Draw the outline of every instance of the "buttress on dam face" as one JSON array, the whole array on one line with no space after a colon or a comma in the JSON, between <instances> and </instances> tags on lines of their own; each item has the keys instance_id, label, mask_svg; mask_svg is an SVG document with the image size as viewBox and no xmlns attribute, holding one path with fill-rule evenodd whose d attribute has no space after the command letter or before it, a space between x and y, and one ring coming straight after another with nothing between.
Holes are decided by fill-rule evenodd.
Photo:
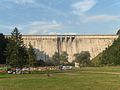
<instances>
[{"instance_id":1,"label":"buttress on dam face","mask_svg":"<svg viewBox=\"0 0 120 90\"><path fill-rule=\"evenodd\" d=\"M28 47L28 46L30 42L33 46L35 50L37 55L37 59L40 60L46 60L50 57L52 57L52 56L55 52L59 52L60 53L65 51L69 55L68 57L68 61L71 62L74 60L74 54L76 53L80 53L82 51L89 51L91 58L91 59L95 57L109 46L112 45L113 41L119 37L116 35L23 35L23 40L24 44Z\"/></svg>"}]
</instances>

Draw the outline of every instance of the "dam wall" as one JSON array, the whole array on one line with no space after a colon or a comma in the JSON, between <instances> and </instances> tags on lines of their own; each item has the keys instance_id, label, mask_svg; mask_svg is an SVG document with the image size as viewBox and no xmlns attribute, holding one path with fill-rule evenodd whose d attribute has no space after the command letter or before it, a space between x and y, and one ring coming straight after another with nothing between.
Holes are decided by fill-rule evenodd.
<instances>
[{"instance_id":1,"label":"dam wall","mask_svg":"<svg viewBox=\"0 0 120 90\"><path fill-rule=\"evenodd\" d=\"M40 59L42 60L46 60L50 57L52 57L52 55L56 52L60 53L59 54L63 52L64 51L68 53L69 57L69 62L73 61L74 57L75 52L76 53L80 53L82 51L89 51L91 56L91 59L95 57L109 46L113 43L114 40L118 38L118 36L116 35L23 35L23 40L25 45L28 47L29 43L31 43L35 49L37 54L37 59L40 60Z\"/></svg>"}]
</instances>

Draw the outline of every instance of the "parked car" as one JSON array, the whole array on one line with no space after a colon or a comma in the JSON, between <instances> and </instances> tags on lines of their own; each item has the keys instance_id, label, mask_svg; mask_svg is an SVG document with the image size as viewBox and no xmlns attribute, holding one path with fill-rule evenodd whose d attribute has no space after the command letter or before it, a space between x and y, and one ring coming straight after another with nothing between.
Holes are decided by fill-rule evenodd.
<instances>
[{"instance_id":1,"label":"parked car","mask_svg":"<svg viewBox=\"0 0 120 90\"><path fill-rule=\"evenodd\" d=\"M72 70L73 68L73 66L62 66L62 70Z\"/></svg>"}]
</instances>

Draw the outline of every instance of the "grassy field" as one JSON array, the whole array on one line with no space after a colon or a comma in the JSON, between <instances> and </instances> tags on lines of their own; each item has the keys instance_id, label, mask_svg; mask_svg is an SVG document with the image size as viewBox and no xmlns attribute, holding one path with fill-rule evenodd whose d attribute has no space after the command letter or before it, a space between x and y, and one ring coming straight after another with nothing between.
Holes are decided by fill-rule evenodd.
<instances>
[{"instance_id":1,"label":"grassy field","mask_svg":"<svg viewBox=\"0 0 120 90\"><path fill-rule=\"evenodd\" d=\"M52 73L52 75L51 77L47 77L46 74L32 74L16 75L0 74L0 90L120 90L120 67L85 67L87 68L82 68L78 70L74 71L65 72L61 73Z\"/></svg>"}]
</instances>

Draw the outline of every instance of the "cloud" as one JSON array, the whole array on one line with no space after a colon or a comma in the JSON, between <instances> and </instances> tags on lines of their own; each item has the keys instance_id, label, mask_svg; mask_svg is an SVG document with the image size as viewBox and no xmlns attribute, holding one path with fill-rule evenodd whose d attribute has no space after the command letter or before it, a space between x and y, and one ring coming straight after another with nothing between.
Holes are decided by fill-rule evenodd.
<instances>
[{"instance_id":1,"label":"cloud","mask_svg":"<svg viewBox=\"0 0 120 90\"><path fill-rule=\"evenodd\" d=\"M106 22L115 21L119 20L120 16L112 15L95 15L91 16L86 16L82 19L84 19L83 22Z\"/></svg>"},{"instance_id":2,"label":"cloud","mask_svg":"<svg viewBox=\"0 0 120 90\"><path fill-rule=\"evenodd\" d=\"M77 35L77 33L69 32L65 32L67 33L63 33L63 35Z\"/></svg>"},{"instance_id":3,"label":"cloud","mask_svg":"<svg viewBox=\"0 0 120 90\"><path fill-rule=\"evenodd\" d=\"M4 33L6 29L8 33L6 34L10 34L11 31L16 27L19 29L22 34L35 35L44 34L48 35L46 34L60 34L56 31L62 30L60 29L63 28L63 25L59 23L58 23L54 20L52 21L36 21L30 22L26 24L17 24L19 25L15 24L8 25L6 24L7 25L3 24L5 25L1 24L0 26L2 29Z\"/></svg>"},{"instance_id":4,"label":"cloud","mask_svg":"<svg viewBox=\"0 0 120 90\"><path fill-rule=\"evenodd\" d=\"M35 22L31 22L26 26L27 30L29 30L27 34L47 34L51 32L53 32L63 27L63 26L55 21L50 22L42 21L33 21Z\"/></svg>"},{"instance_id":5,"label":"cloud","mask_svg":"<svg viewBox=\"0 0 120 90\"><path fill-rule=\"evenodd\" d=\"M57 33L59 32L51 32L47 34L50 35L77 35L77 33L68 32L64 33L59 33L61 32Z\"/></svg>"},{"instance_id":6,"label":"cloud","mask_svg":"<svg viewBox=\"0 0 120 90\"><path fill-rule=\"evenodd\" d=\"M77 15L81 17L78 18L82 21L81 22L85 23L92 22L108 22L115 21L119 20L120 16L116 15L103 14L95 15L91 15L85 14L89 11L98 3L97 0L82 0L78 2L77 2L72 5L73 11L72 12ZM118 2L113 5L118 5L119 3Z\"/></svg>"},{"instance_id":7,"label":"cloud","mask_svg":"<svg viewBox=\"0 0 120 90\"><path fill-rule=\"evenodd\" d=\"M36 7L40 7L49 11L51 11L55 13L60 16L66 17L70 16L68 14L55 8L53 8L48 5L46 5L42 3L38 3L37 2Z\"/></svg>"},{"instance_id":8,"label":"cloud","mask_svg":"<svg viewBox=\"0 0 120 90\"><path fill-rule=\"evenodd\" d=\"M65 13L65 12L58 10L57 8L53 8L50 5L47 5L43 3L40 0L5 0L0 2L0 8L7 8L7 9L14 8L14 4L16 4L16 5L25 6L23 8L27 6L34 8L35 7L35 8L42 8L41 10L48 10L48 12L51 11L56 14L60 16L62 16L66 18L69 16L68 13ZM52 1L48 3L51 3L52 4L53 2ZM56 3L59 3L60 1ZM61 2L62 2L62 1Z\"/></svg>"},{"instance_id":9,"label":"cloud","mask_svg":"<svg viewBox=\"0 0 120 90\"><path fill-rule=\"evenodd\" d=\"M9 35L16 26L20 31L21 33L21 29L22 31L24 29L24 25L16 24L0 24L1 32Z\"/></svg>"},{"instance_id":10,"label":"cloud","mask_svg":"<svg viewBox=\"0 0 120 90\"><path fill-rule=\"evenodd\" d=\"M61 33L55 32L52 32L48 33L48 35L61 35Z\"/></svg>"},{"instance_id":11,"label":"cloud","mask_svg":"<svg viewBox=\"0 0 120 90\"><path fill-rule=\"evenodd\" d=\"M14 8L14 4L16 5L23 6L27 6L25 5L30 6L32 7L37 5L37 0L1 0L0 3L0 9L9 9Z\"/></svg>"},{"instance_id":12,"label":"cloud","mask_svg":"<svg viewBox=\"0 0 120 90\"><path fill-rule=\"evenodd\" d=\"M80 1L76 3L75 2L72 6L73 10L73 13L78 15L82 15L93 8L96 4L98 2L95 0L83 0L81 1Z\"/></svg>"},{"instance_id":13,"label":"cloud","mask_svg":"<svg viewBox=\"0 0 120 90\"><path fill-rule=\"evenodd\" d=\"M6 2L9 2L14 3L19 5L28 4L32 4L36 3L36 0L6 0Z\"/></svg>"}]
</instances>

